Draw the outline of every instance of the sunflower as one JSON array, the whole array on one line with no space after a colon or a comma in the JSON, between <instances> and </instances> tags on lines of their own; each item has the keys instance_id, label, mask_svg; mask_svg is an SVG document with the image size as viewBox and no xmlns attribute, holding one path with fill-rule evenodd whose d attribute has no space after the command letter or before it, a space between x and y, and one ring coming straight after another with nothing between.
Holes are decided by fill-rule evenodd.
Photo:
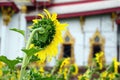
<instances>
[{"instance_id":1,"label":"sunflower","mask_svg":"<svg viewBox=\"0 0 120 80\"><path fill-rule=\"evenodd\" d=\"M32 31L33 30L37 28L41 28L43 29L43 33L39 32L39 31L35 33L33 37L32 42L31 44L35 46L33 47L38 47L43 49L41 50L35 54L39 59L40 57L40 61L43 62L47 61L46 60L50 61L52 57L56 56L56 55L58 51L58 46L57 48L58 44L59 44L63 42L62 35L62 31L66 29L66 26L69 24L64 23L60 23L57 19L57 15L56 13L50 14L45 8L44 10L44 14L46 15L40 14L37 15L41 17L41 19L34 19L33 22L32 26L30 27Z\"/></svg>"},{"instance_id":2,"label":"sunflower","mask_svg":"<svg viewBox=\"0 0 120 80\"><path fill-rule=\"evenodd\" d=\"M66 66L69 66L70 64L70 58L65 58L61 65L60 64L60 68L62 68Z\"/></svg>"},{"instance_id":3,"label":"sunflower","mask_svg":"<svg viewBox=\"0 0 120 80\"><path fill-rule=\"evenodd\" d=\"M1 69L4 65L4 63L0 61L0 67Z\"/></svg>"},{"instance_id":4,"label":"sunflower","mask_svg":"<svg viewBox=\"0 0 120 80\"><path fill-rule=\"evenodd\" d=\"M64 68L69 66L70 64L70 58L65 58L62 62L59 69L59 73L62 74Z\"/></svg>"},{"instance_id":5,"label":"sunflower","mask_svg":"<svg viewBox=\"0 0 120 80\"><path fill-rule=\"evenodd\" d=\"M101 78L103 79L107 77L108 73L109 72L105 71L101 73Z\"/></svg>"},{"instance_id":6,"label":"sunflower","mask_svg":"<svg viewBox=\"0 0 120 80\"><path fill-rule=\"evenodd\" d=\"M73 64L74 70L72 73L73 75L77 75L78 73L78 66L75 64Z\"/></svg>"},{"instance_id":7,"label":"sunflower","mask_svg":"<svg viewBox=\"0 0 120 80\"><path fill-rule=\"evenodd\" d=\"M115 73L118 73L118 69L119 63L116 58L113 58L114 70Z\"/></svg>"},{"instance_id":8,"label":"sunflower","mask_svg":"<svg viewBox=\"0 0 120 80\"><path fill-rule=\"evenodd\" d=\"M2 68L3 68L5 64L4 63L0 61L0 78L3 74Z\"/></svg>"},{"instance_id":9,"label":"sunflower","mask_svg":"<svg viewBox=\"0 0 120 80\"><path fill-rule=\"evenodd\" d=\"M114 80L115 78L115 73L111 73L107 76L111 79L109 80Z\"/></svg>"},{"instance_id":10,"label":"sunflower","mask_svg":"<svg viewBox=\"0 0 120 80\"><path fill-rule=\"evenodd\" d=\"M103 67L103 58L102 60L104 53L102 52L98 53L97 52L95 59L98 65L99 65L99 66L100 71Z\"/></svg>"}]
</instances>

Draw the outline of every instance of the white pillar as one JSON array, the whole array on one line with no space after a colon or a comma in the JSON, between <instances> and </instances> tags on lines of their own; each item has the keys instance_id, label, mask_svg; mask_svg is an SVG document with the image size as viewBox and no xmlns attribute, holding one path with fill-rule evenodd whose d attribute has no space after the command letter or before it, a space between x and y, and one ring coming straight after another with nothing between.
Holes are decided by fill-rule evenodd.
<instances>
[{"instance_id":1,"label":"white pillar","mask_svg":"<svg viewBox=\"0 0 120 80\"><path fill-rule=\"evenodd\" d=\"M20 30L24 30L26 34L26 24L27 26L25 17L26 15L26 6L22 6L20 16ZM25 47L25 41L23 40L25 40L23 36L21 34L20 38L19 42L20 40L19 45L19 49L23 49L21 48ZM21 50L20 55L21 56L23 56L23 52Z\"/></svg>"},{"instance_id":2,"label":"white pillar","mask_svg":"<svg viewBox=\"0 0 120 80\"><path fill-rule=\"evenodd\" d=\"M7 47L6 43L7 37L6 38L7 34L7 26L3 24L1 28L2 28L1 31L1 55L5 55L6 53L6 47Z\"/></svg>"},{"instance_id":3,"label":"white pillar","mask_svg":"<svg viewBox=\"0 0 120 80\"><path fill-rule=\"evenodd\" d=\"M11 18L13 14L13 9L12 9L8 7L4 8L6 7L2 7L1 9L2 15L2 20L1 33L1 55L7 56L9 53L7 53L8 49L8 44L9 46L8 40L9 42L8 37L8 28L9 30L8 26L11 20Z\"/></svg>"},{"instance_id":4,"label":"white pillar","mask_svg":"<svg viewBox=\"0 0 120 80\"><path fill-rule=\"evenodd\" d=\"M20 30L24 30L26 34L26 24L25 15L26 14L22 13L20 15ZM19 41L20 45L19 43L19 49L23 49L21 48L25 47L25 41L23 40L25 40L23 36L21 34L20 39L20 43ZM22 54L22 53L21 52L21 54Z\"/></svg>"}]
</instances>

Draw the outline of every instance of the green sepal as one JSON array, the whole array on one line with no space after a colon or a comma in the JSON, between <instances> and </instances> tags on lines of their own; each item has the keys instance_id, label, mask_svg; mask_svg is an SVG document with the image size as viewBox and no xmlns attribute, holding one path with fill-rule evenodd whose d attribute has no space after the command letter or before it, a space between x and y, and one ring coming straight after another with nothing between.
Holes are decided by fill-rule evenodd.
<instances>
[{"instance_id":1,"label":"green sepal","mask_svg":"<svg viewBox=\"0 0 120 80\"><path fill-rule=\"evenodd\" d=\"M32 29L35 30L33 29L41 28L41 31L37 31L34 35L32 41L32 42L34 45L39 47L40 48L44 48L48 45L50 44L54 37L56 30L55 31L55 26L52 20L50 19L44 18L39 21L37 22L39 23L34 24Z\"/></svg>"},{"instance_id":2,"label":"green sepal","mask_svg":"<svg viewBox=\"0 0 120 80\"><path fill-rule=\"evenodd\" d=\"M25 52L27 56L31 56L38 52L39 51L43 49L37 48L33 47L35 48L26 49L22 49L23 52Z\"/></svg>"},{"instance_id":3,"label":"green sepal","mask_svg":"<svg viewBox=\"0 0 120 80\"><path fill-rule=\"evenodd\" d=\"M0 56L0 61L1 61L8 65L8 66L12 71L14 69L16 64L20 63L22 61L18 58L17 58L13 60L8 59L6 56Z\"/></svg>"},{"instance_id":4,"label":"green sepal","mask_svg":"<svg viewBox=\"0 0 120 80\"><path fill-rule=\"evenodd\" d=\"M40 60L37 56L33 55L32 56L30 60L30 62L35 62L39 60Z\"/></svg>"},{"instance_id":5,"label":"green sepal","mask_svg":"<svg viewBox=\"0 0 120 80\"><path fill-rule=\"evenodd\" d=\"M24 30L17 29L15 28L11 28L10 30L17 32L24 36L25 34Z\"/></svg>"}]
</instances>

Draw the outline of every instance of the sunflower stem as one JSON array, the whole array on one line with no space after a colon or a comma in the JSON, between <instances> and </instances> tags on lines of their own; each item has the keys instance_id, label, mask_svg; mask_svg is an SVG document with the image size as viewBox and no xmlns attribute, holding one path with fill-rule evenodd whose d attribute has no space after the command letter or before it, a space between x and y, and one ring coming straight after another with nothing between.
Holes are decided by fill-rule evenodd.
<instances>
[{"instance_id":1,"label":"sunflower stem","mask_svg":"<svg viewBox=\"0 0 120 80\"><path fill-rule=\"evenodd\" d=\"M23 80L25 75L26 75L26 68L29 63L29 62L31 58L32 57L25 54L24 55L22 65L20 75L20 79L18 80ZM26 49L29 49L29 47L31 43L33 37L36 32L39 31L39 34L41 31L41 35L44 31L44 29L42 28L36 28L38 29L34 29L31 33L30 36L26 45Z\"/></svg>"}]
</instances>

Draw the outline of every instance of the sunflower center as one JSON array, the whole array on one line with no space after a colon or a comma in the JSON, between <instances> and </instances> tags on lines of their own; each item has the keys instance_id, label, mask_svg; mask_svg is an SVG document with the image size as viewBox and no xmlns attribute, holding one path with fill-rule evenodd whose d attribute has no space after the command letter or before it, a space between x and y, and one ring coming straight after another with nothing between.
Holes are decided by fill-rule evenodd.
<instances>
[{"instance_id":1,"label":"sunflower center","mask_svg":"<svg viewBox=\"0 0 120 80\"><path fill-rule=\"evenodd\" d=\"M34 29L42 27L45 31L42 35L39 31L35 33L33 37L32 42L35 46L37 46L41 48L43 48L50 44L54 37L55 33L55 27L54 22L50 19L44 18L38 21L38 22L34 24L32 29Z\"/></svg>"}]
</instances>

